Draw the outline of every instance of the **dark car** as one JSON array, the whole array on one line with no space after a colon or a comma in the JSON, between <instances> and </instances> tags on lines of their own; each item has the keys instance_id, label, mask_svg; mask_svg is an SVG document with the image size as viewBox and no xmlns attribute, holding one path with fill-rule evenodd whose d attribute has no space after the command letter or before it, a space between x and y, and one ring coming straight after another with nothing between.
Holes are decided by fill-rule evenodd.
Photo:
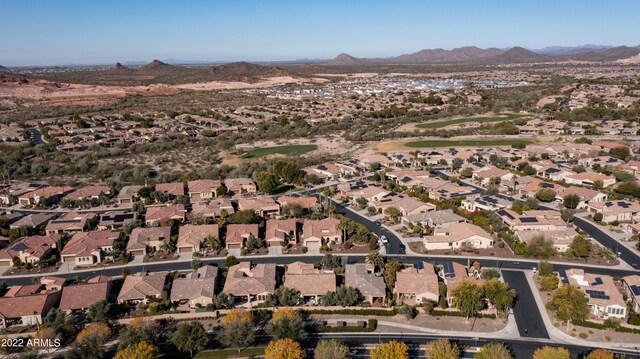
<instances>
[{"instance_id":1,"label":"dark car","mask_svg":"<svg viewBox=\"0 0 640 359\"><path fill-rule=\"evenodd\" d=\"M376 221L373 223L377 226L381 226L381 222L380 221Z\"/></svg>"},{"instance_id":2,"label":"dark car","mask_svg":"<svg viewBox=\"0 0 640 359\"><path fill-rule=\"evenodd\" d=\"M399 250L400 254L406 254L406 246L403 244L402 243L399 247Z\"/></svg>"}]
</instances>

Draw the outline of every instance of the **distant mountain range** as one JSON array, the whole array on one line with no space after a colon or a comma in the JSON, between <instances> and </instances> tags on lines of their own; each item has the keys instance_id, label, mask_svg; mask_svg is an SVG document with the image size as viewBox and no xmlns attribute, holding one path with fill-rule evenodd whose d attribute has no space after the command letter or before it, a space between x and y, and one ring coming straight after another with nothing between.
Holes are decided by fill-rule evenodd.
<instances>
[{"instance_id":1,"label":"distant mountain range","mask_svg":"<svg viewBox=\"0 0 640 359\"><path fill-rule=\"evenodd\" d=\"M326 63L330 65L350 65L386 63L391 64L443 64L448 63L471 64L507 64L530 63L540 63L570 61L613 61L630 58L640 53L640 46L635 47L621 46L616 47L593 45L585 45L576 47L549 47L538 50L529 50L522 47L516 46L506 50L495 48L482 49L474 46L463 47L447 50L439 48L435 49L425 49L414 53L385 58L357 58L345 53L341 54Z\"/></svg>"}]
</instances>

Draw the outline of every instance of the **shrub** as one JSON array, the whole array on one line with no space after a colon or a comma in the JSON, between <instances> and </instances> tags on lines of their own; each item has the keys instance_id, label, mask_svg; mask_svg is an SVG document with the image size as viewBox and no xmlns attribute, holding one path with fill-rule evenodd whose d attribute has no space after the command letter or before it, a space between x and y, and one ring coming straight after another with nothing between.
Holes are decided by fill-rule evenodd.
<instances>
[{"instance_id":1,"label":"shrub","mask_svg":"<svg viewBox=\"0 0 640 359\"><path fill-rule=\"evenodd\" d=\"M458 311L451 311L433 310L430 315L436 316L440 316L459 317L466 317L464 314ZM496 315L494 314L489 314L477 313L476 318L481 318L496 319Z\"/></svg>"},{"instance_id":2,"label":"shrub","mask_svg":"<svg viewBox=\"0 0 640 359\"><path fill-rule=\"evenodd\" d=\"M305 254L308 252L308 248L305 246L306 247L302 247L301 252Z\"/></svg>"},{"instance_id":3,"label":"shrub","mask_svg":"<svg viewBox=\"0 0 640 359\"><path fill-rule=\"evenodd\" d=\"M304 314L329 315L350 315L373 316L394 316L398 314L395 309L391 310L375 309L364 309L360 310L352 309L339 309L335 310L315 309L311 309L309 310L304 310Z\"/></svg>"},{"instance_id":4,"label":"shrub","mask_svg":"<svg viewBox=\"0 0 640 359\"><path fill-rule=\"evenodd\" d=\"M602 213L596 213L595 215L594 213L593 220L597 222L598 222L602 221L603 217Z\"/></svg>"},{"instance_id":5,"label":"shrub","mask_svg":"<svg viewBox=\"0 0 640 359\"><path fill-rule=\"evenodd\" d=\"M580 332L582 333L579 333L579 337L583 339L585 339L589 336L588 335L587 333Z\"/></svg>"}]
</instances>

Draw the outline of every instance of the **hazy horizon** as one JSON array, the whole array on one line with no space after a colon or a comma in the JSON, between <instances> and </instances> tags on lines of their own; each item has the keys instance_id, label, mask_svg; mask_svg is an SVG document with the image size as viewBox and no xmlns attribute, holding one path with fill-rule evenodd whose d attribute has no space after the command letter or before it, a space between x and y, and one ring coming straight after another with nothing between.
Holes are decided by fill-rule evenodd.
<instances>
[{"instance_id":1,"label":"hazy horizon","mask_svg":"<svg viewBox=\"0 0 640 359\"><path fill-rule=\"evenodd\" d=\"M328 1L320 3L302 3L282 0L265 3L256 1L228 2L193 1L186 3L163 1L133 3L117 0L104 3L91 3L75 0L49 2L7 0L3 4L4 19L0 24L0 31L5 49L0 55L0 66L35 66L107 64L169 59L187 62L276 61L293 61L303 59L330 59L341 53L348 53L355 57L388 57L415 52L427 48L454 48L468 46L506 48L517 46L534 49L556 46L572 47L586 44L639 46L640 25L636 15L640 9L640 2L563 1L559 3L548 0L520 2L497 1L488 3L466 0L434 6L424 2L407 0L396 2L375 1L363 4Z\"/></svg>"}]
</instances>

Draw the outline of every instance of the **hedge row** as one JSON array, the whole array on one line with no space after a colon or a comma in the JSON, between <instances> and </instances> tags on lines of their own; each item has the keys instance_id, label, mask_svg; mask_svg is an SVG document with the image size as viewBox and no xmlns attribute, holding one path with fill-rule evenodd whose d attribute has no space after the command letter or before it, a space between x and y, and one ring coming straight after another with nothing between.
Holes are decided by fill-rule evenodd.
<instances>
[{"instance_id":1,"label":"hedge row","mask_svg":"<svg viewBox=\"0 0 640 359\"><path fill-rule=\"evenodd\" d=\"M373 319L369 319L366 327L352 326L333 327L329 326L311 326L307 327L307 331L311 333L329 333L352 332L374 332L377 327L377 320Z\"/></svg>"},{"instance_id":2,"label":"hedge row","mask_svg":"<svg viewBox=\"0 0 640 359\"><path fill-rule=\"evenodd\" d=\"M309 314L326 315L330 315L334 314L339 315L351 315L374 316L395 316L397 313L395 309L390 310L374 309L361 309L363 310L349 309L328 310L322 309L314 309L306 310L305 308L304 313Z\"/></svg>"},{"instance_id":3,"label":"hedge row","mask_svg":"<svg viewBox=\"0 0 640 359\"><path fill-rule=\"evenodd\" d=\"M432 311L431 311L430 315L435 316L439 316L458 317L467 317L458 311L450 311L434 310ZM495 314L488 314L478 313L475 317L480 318L497 319L496 318Z\"/></svg>"},{"instance_id":4,"label":"hedge row","mask_svg":"<svg viewBox=\"0 0 640 359\"><path fill-rule=\"evenodd\" d=\"M612 329L618 332L636 334L640 334L640 329L630 328L623 326L619 326L612 328L608 327L603 324L587 321L575 321L571 323L578 326L601 330L608 329Z\"/></svg>"}]
</instances>

